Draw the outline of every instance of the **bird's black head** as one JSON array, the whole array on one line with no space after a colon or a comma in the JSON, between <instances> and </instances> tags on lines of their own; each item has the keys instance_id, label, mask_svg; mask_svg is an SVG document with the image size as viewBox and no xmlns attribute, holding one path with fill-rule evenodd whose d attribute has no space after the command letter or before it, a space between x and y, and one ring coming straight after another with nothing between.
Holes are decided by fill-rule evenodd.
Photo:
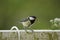
<instances>
[{"instance_id":1,"label":"bird's black head","mask_svg":"<svg viewBox=\"0 0 60 40\"><path fill-rule=\"evenodd\" d=\"M36 16L29 16L28 18L31 22L32 25L36 19Z\"/></svg>"},{"instance_id":2,"label":"bird's black head","mask_svg":"<svg viewBox=\"0 0 60 40\"><path fill-rule=\"evenodd\" d=\"M31 20L35 20L36 18L36 16L29 16L28 18Z\"/></svg>"}]
</instances>

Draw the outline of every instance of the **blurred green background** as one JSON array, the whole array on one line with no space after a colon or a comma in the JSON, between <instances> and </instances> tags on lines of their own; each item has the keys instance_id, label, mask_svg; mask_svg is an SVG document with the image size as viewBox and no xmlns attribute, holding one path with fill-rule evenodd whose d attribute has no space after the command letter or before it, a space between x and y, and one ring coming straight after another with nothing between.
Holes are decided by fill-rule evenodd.
<instances>
[{"instance_id":1,"label":"blurred green background","mask_svg":"<svg viewBox=\"0 0 60 40\"><path fill-rule=\"evenodd\" d=\"M51 25L49 21L51 19L58 17L60 17L60 0L0 0L0 30L8 30L13 26L17 26L19 29L23 29L23 26L18 22L23 18L27 18L25 17L33 15L36 16L40 21L40 23L36 20L35 24L31 27L34 29L51 29ZM55 29L56 29L56 28L55 27Z\"/></svg>"}]
</instances>

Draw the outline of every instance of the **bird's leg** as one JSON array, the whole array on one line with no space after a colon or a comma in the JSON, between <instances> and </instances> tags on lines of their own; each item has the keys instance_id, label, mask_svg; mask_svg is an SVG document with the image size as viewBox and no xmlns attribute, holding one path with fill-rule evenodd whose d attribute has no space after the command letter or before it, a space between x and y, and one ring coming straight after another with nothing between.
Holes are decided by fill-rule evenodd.
<instances>
[{"instance_id":1,"label":"bird's leg","mask_svg":"<svg viewBox=\"0 0 60 40\"><path fill-rule=\"evenodd\" d=\"M33 34L34 32L32 28L31 27L30 29Z\"/></svg>"},{"instance_id":2,"label":"bird's leg","mask_svg":"<svg viewBox=\"0 0 60 40\"><path fill-rule=\"evenodd\" d=\"M27 31L27 27L24 27L25 32L28 33Z\"/></svg>"},{"instance_id":3,"label":"bird's leg","mask_svg":"<svg viewBox=\"0 0 60 40\"><path fill-rule=\"evenodd\" d=\"M25 30L27 30L25 26L24 29Z\"/></svg>"},{"instance_id":4,"label":"bird's leg","mask_svg":"<svg viewBox=\"0 0 60 40\"><path fill-rule=\"evenodd\" d=\"M34 33L33 29L31 27L27 27L31 30L31 33Z\"/></svg>"},{"instance_id":5,"label":"bird's leg","mask_svg":"<svg viewBox=\"0 0 60 40\"><path fill-rule=\"evenodd\" d=\"M29 29L30 29L32 34L33 33L34 33L33 29L30 27L24 27L24 29L26 33L31 33L26 30Z\"/></svg>"}]
</instances>

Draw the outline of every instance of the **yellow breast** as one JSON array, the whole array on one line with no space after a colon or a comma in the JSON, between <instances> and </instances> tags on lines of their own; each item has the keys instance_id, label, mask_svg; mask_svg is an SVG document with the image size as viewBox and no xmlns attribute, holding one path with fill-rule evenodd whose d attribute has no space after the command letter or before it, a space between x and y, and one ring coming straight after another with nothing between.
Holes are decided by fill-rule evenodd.
<instances>
[{"instance_id":1,"label":"yellow breast","mask_svg":"<svg viewBox=\"0 0 60 40\"><path fill-rule=\"evenodd\" d=\"M25 27L29 27L31 24L29 20L25 22L22 22L23 26Z\"/></svg>"}]
</instances>

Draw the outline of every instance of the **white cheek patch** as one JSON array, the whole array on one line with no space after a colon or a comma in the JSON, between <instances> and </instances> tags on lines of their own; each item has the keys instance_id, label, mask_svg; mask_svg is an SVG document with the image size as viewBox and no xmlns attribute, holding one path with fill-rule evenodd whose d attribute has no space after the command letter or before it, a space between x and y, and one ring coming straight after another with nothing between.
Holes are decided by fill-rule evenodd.
<instances>
[{"instance_id":1,"label":"white cheek patch","mask_svg":"<svg viewBox=\"0 0 60 40\"><path fill-rule=\"evenodd\" d=\"M28 17L31 19L29 20L34 20L34 18L32 17Z\"/></svg>"}]
</instances>

